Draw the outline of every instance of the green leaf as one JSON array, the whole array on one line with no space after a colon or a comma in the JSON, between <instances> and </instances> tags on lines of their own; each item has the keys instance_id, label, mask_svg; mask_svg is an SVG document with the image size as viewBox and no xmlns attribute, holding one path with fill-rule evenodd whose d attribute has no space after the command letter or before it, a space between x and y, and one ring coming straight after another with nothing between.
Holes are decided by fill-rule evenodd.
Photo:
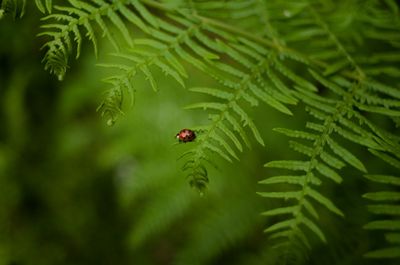
<instances>
[{"instance_id":1,"label":"green leaf","mask_svg":"<svg viewBox=\"0 0 400 265\"><path fill-rule=\"evenodd\" d=\"M269 198L273 198L290 199L295 199L299 200L302 195L302 192L298 191L294 191L296 192L257 192L257 194L263 197Z\"/></svg>"},{"instance_id":2,"label":"green leaf","mask_svg":"<svg viewBox=\"0 0 400 265\"><path fill-rule=\"evenodd\" d=\"M400 192L380 191L382 192L373 192L364 194L363 197L370 200L377 201L400 201Z\"/></svg>"},{"instance_id":3,"label":"green leaf","mask_svg":"<svg viewBox=\"0 0 400 265\"><path fill-rule=\"evenodd\" d=\"M279 222L276 223L264 230L265 233L268 233L273 232L278 230L283 229L287 227L289 227L296 221L293 219L289 219L291 220L287 220Z\"/></svg>"},{"instance_id":4,"label":"green leaf","mask_svg":"<svg viewBox=\"0 0 400 265\"><path fill-rule=\"evenodd\" d=\"M229 128L225 126L223 122L219 122L217 125L217 126L224 134L228 136L228 137L235 145L239 151L243 151L243 149L242 145L239 140L235 135Z\"/></svg>"},{"instance_id":5,"label":"green leaf","mask_svg":"<svg viewBox=\"0 0 400 265\"><path fill-rule=\"evenodd\" d=\"M316 167L317 171L319 172L326 177L331 179L332 180L337 183L341 183L342 181L342 179L335 171L321 163L318 163Z\"/></svg>"},{"instance_id":6,"label":"green leaf","mask_svg":"<svg viewBox=\"0 0 400 265\"><path fill-rule=\"evenodd\" d=\"M269 236L270 241L272 239L280 238L284 237L282 238L289 238L293 235L293 231L291 230L286 230L277 232L273 233L271 236Z\"/></svg>"},{"instance_id":7,"label":"green leaf","mask_svg":"<svg viewBox=\"0 0 400 265\"><path fill-rule=\"evenodd\" d=\"M222 53L222 51L220 47L217 42L213 39L212 39L199 30L195 30L195 35L196 39L202 43L203 45L207 47L211 50L217 53Z\"/></svg>"},{"instance_id":8,"label":"green leaf","mask_svg":"<svg viewBox=\"0 0 400 265\"><path fill-rule=\"evenodd\" d=\"M292 149L309 157L312 157L313 155L313 149L309 147L299 143L295 141L289 141L289 145Z\"/></svg>"},{"instance_id":9,"label":"green leaf","mask_svg":"<svg viewBox=\"0 0 400 265\"><path fill-rule=\"evenodd\" d=\"M373 221L369 223L364 226L365 229L374 230L400 230L400 220L381 220L377 221Z\"/></svg>"},{"instance_id":10,"label":"green leaf","mask_svg":"<svg viewBox=\"0 0 400 265\"><path fill-rule=\"evenodd\" d=\"M52 0L45 0L46 7L48 11L48 13L51 13L52 11Z\"/></svg>"},{"instance_id":11,"label":"green leaf","mask_svg":"<svg viewBox=\"0 0 400 265\"><path fill-rule=\"evenodd\" d=\"M87 31L87 32L86 36L91 40L94 48L94 52L97 59L98 53L98 48L97 41L95 36L94 31L89 21L87 20L85 20L83 24Z\"/></svg>"},{"instance_id":12,"label":"green leaf","mask_svg":"<svg viewBox=\"0 0 400 265\"><path fill-rule=\"evenodd\" d=\"M308 250L311 250L312 248L307 238L302 230L298 228L299 229L294 229L293 231L294 233L301 242L306 246Z\"/></svg>"},{"instance_id":13,"label":"green leaf","mask_svg":"<svg viewBox=\"0 0 400 265\"><path fill-rule=\"evenodd\" d=\"M135 25L144 32L146 33L150 33L149 29L148 28L144 22L131 10L124 6L122 3L118 2L117 5L119 10L124 17L133 24Z\"/></svg>"},{"instance_id":14,"label":"green leaf","mask_svg":"<svg viewBox=\"0 0 400 265\"><path fill-rule=\"evenodd\" d=\"M138 12L142 17L145 20L154 27L158 29L159 27L158 21L156 19L146 8L146 7L141 4L140 1L136 0L128 0L131 2Z\"/></svg>"},{"instance_id":15,"label":"green leaf","mask_svg":"<svg viewBox=\"0 0 400 265\"><path fill-rule=\"evenodd\" d=\"M279 79L277 75L275 75L272 69L268 68L267 71L267 75L270 79L271 81L280 92L285 95L291 100L293 104L295 104L299 101L297 99L293 97L293 93L291 89L290 89Z\"/></svg>"},{"instance_id":16,"label":"green leaf","mask_svg":"<svg viewBox=\"0 0 400 265\"><path fill-rule=\"evenodd\" d=\"M210 136L211 139L213 139L221 145L227 152L228 153L233 157L238 160L240 160L239 159L235 152L225 140L221 136L216 133L211 133Z\"/></svg>"},{"instance_id":17,"label":"green leaf","mask_svg":"<svg viewBox=\"0 0 400 265\"><path fill-rule=\"evenodd\" d=\"M185 109L196 109L201 108L205 110L207 109L211 109L215 110L224 111L226 107L226 105L221 103L211 102L202 102L200 103L196 103L186 106Z\"/></svg>"},{"instance_id":18,"label":"green leaf","mask_svg":"<svg viewBox=\"0 0 400 265\"><path fill-rule=\"evenodd\" d=\"M323 85L335 93L339 95L344 95L345 93L341 87L334 83L328 80L324 77L323 77L316 72L312 70L310 70L310 72L315 79Z\"/></svg>"},{"instance_id":19,"label":"green leaf","mask_svg":"<svg viewBox=\"0 0 400 265\"><path fill-rule=\"evenodd\" d=\"M44 14L46 13L46 10L42 2L42 0L35 0L35 3L37 7L40 11L41 12Z\"/></svg>"},{"instance_id":20,"label":"green leaf","mask_svg":"<svg viewBox=\"0 0 400 265\"><path fill-rule=\"evenodd\" d=\"M177 71L167 64L157 59L155 60L154 61L155 65L156 65L167 75L169 75L173 77L181 86L185 88L185 83L181 76Z\"/></svg>"},{"instance_id":21,"label":"green leaf","mask_svg":"<svg viewBox=\"0 0 400 265\"><path fill-rule=\"evenodd\" d=\"M319 216L313 205L306 199L304 197L303 202L303 204L305 208L314 218L318 220L319 218Z\"/></svg>"},{"instance_id":22,"label":"green leaf","mask_svg":"<svg viewBox=\"0 0 400 265\"><path fill-rule=\"evenodd\" d=\"M101 17L100 14L97 14L96 17L96 21L97 23L103 31L103 37L105 34L109 40L114 47L116 51L119 51L120 49L118 44L116 40L114 39L113 34L111 34L106 25L106 24ZM79 31L77 26L75 24L75 27L79 35ZM77 52L77 59L79 56L80 48Z\"/></svg>"},{"instance_id":23,"label":"green leaf","mask_svg":"<svg viewBox=\"0 0 400 265\"><path fill-rule=\"evenodd\" d=\"M279 184L283 183L301 185L302 187L306 181L306 177L305 175L299 176L294 176L285 175L281 176L273 176L258 182L258 183L263 184Z\"/></svg>"},{"instance_id":24,"label":"green leaf","mask_svg":"<svg viewBox=\"0 0 400 265\"><path fill-rule=\"evenodd\" d=\"M209 51L190 38L186 36L185 41L184 41L189 48L201 57L203 58L212 60L219 59L219 56L216 54L210 51Z\"/></svg>"},{"instance_id":25,"label":"green leaf","mask_svg":"<svg viewBox=\"0 0 400 265\"><path fill-rule=\"evenodd\" d=\"M323 233L317 225L309 219L307 217L303 216L302 215L301 220L300 218L301 222L313 232L320 238L322 242L327 243L326 239Z\"/></svg>"},{"instance_id":26,"label":"green leaf","mask_svg":"<svg viewBox=\"0 0 400 265\"><path fill-rule=\"evenodd\" d=\"M230 74L241 79L243 79L247 77L248 75L244 72L240 70L235 67L225 63L215 62L213 62L213 67L214 67L228 74Z\"/></svg>"},{"instance_id":27,"label":"green leaf","mask_svg":"<svg viewBox=\"0 0 400 265\"><path fill-rule=\"evenodd\" d=\"M317 139L317 135L302 131L288 129L282 128L274 128L273 130L277 132L281 133L290 137L296 138L300 138L310 140L315 140Z\"/></svg>"},{"instance_id":28,"label":"green leaf","mask_svg":"<svg viewBox=\"0 0 400 265\"><path fill-rule=\"evenodd\" d=\"M234 129L234 130L238 132L241 138L245 144L249 147L250 147L250 144L248 139L243 129L234 117L229 114L229 112L225 112L224 114L226 119L231 125Z\"/></svg>"},{"instance_id":29,"label":"green leaf","mask_svg":"<svg viewBox=\"0 0 400 265\"><path fill-rule=\"evenodd\" d=\"M225 52L227 54L237 62L247 68L250 69L254 66L253 65L248 59L225 43L221 41L217 40L218 45L219 44L221 51Z\"/></svg>"},{"instance_id":30,"label":"green leaf","mask_svg":"<svg viewBox=\"0 0 400 265\"><path fill-rule=\"evenodd\" d=\"M244 123L244 124L249 126L254 136L259 143L263 146L264 146L264 142L258 130L253 122L247 114L239 105L232 101L230 105L234 111L239 115Z\"/></svg>"},{"instance_id":31,"label":"green leaf","mask_svg":"<svg viewBox=\"0 0 400 265\"><path fill-rule=\"evenodd\" d=\"M357 104L357 107L360 109L368 112L382 114L387 116L396 117L400 117L400 111L394 110L392 110L388 108L382 107L378 107L370 106L362 104Z\"/></svg>"},{"instance_id":32,"label":"green leaf","mask_svg":"<svg viewBox=\"0 0 400 265\"><path fill-rule=\"evenodd\" d=\"M241 96L240 97L244 99L249 105L255 107L253 106L257 106L259 105L258 100L246 91L244 90L239 90L237 94Z\"/></svg>"},{"instance_id":33,"label":"green leaf","mask_svg":"<svg viewBox=\"0 0 400 265\"><path fill-rule=\"evenodd\" d=\"M364 69L364 72L368 75L374 76L378 76L384 74L388 76L395 77L400 77L400 71L398 68L390 66L386 66L382 65L382 66L373 67L369 67L366 69Z\"/></svg>"},{"instance_id":34,"label":"green leaf","mask_svg":"<svg viewBox=\"0 0 400 265\"><path fill-rule=\"evenodd\" d=\"M248 86L253 93L260 99L264 101L264 102L277 110L281 112L289 115L293 115L291 111L285 106L271 96L267 94L260 89L255 85L251 83L249 83Z\"/></svg>"},{"instance_id":35,"label":"green leaf","mask_svg":"<svg viewBox=\"0 0 400 265\"><path fill-rule=\"evenodd\" d=\"M178 71L181 76L187 78L188 76L188 75L183 65L179 61L176 56L173 55L168 49L172 48L170 47L169 47L162 51L162 55L168 63L172 66Z\"/></svg>"},{"instance_id":36,"label":"green leaf","mask_svg":"<svg viewBox=\"0 0 400 265\"><path fill-rule=\"evenodd\" d=\"M327 76L337 72L343 69L348 66L349 66L350 63L348 59L346 58L341 60L340 60L334 63L329 65L325 70L323 74L325 76Z\"/></svg>"},{"instance_id":37,"label":"green leaf","mask_svg":"<svg viewBox=\"0 0 400 265\"><path fill-rule=\"evenodd\" d=\"M310 188L306 188L306 194L308 195L323 205L329 210L338 215L343 217L344 216L343 212L336 207L329 199L325 197L321 194L315 190Z\"/></svg>"},{"instance_id":38,"label":"green leaf","mask_svg":"<svg viewBox=\"0 0 400 265\"><path fill-rule=\"evenodd\" d=\"M290 79L296 84L301 87L306 89L312 92L315 92L319 90L313 85L313 84L308 81L297 75L293 72L287 67L282 64L277 60L274 60L274 65L277 70Z\"/></svg>"},{"instance_id":39,"label":"green leaf","mask_svg":"<svg viewBox=\"0 0 400 265\"><path fill-rule=\"evenodd\" d=\"M183 59L197 68L203 71L206 71L207 67L201 60L199 60L193 56L191 55L179 46L174 48L176 49L175 50L178 55Z\"/></svg>"},{"instance_id":40,"label":"green leaf","mask_svg":"<svg viewBox=\"0 0 400 265\"><path fill-rule=\"evenodd\" d=\"M379 259L386 258L399 258L400 256L400 247L389 247L387 248L380 249L373 251L371 251L365 254L364 256L367 258L375 258Z\"/></svg>"},{"instance_id":41,"label":"green leaf","mask_svg":"<svg viewBox=\"0 0 400 265\"><path fill-rule=\"evenodd\" d=\"M253 59L258 61L262 61L263 60L263 56L262 56L253 50L249 47L241 44L239 44L234 43L230 45L238 51L242 53L247 55Z\"/></svg>"},{"instance_id":42,"label":"green leaf","mask_svg":"<svg viewBox=\"0 0 400 265\"><path fill-rule=\"evenodd\" d=\"M296 86L295 89L299 91L294 93L298 98L308 105L317 109L323 111L332 115L333 114L337 111L337 107L333 105L337 103L336 101L326 100L322 97L318 96L311 92L307 91L301 91L301 88L300 88Z\"/></svg>"},{"instance_id":43,"label":"green leaf","mask_svg":"<svg viewBox=\"0 0 400 265\"><path fill-rule=\"evenodd\" d=\"M299 171L303 171L307 172L309 170L309 166L310 166L308 161L304 161L286 160L280 160L278 161L273 161L269 162L264 165L265 167L278 168L286 169L290 170Z\"/></svg>"},{"instance_id":44,"label":"green leaf","mask_svg":"<svg viewBox=\"0 0 400 265\"><path fill-rule=\"evenodd\" d=\"M293 32L285 37L285 41L290 42L300 41L304 41L312 38L316 38L321 35L324 35L325 33L326 32L322 29L318 27L308 27L306 28L300 29L294 32Z\"/></svg>"},{"instance_id":45,"label":"green leaf","mask_svg":"<svg viewBox=\"0 0 400 265\"><path fill-rule=\"evenodd\" d=\"M400 90L396 88L388 86L388 85L380 83L371 79L364 82L363 85L372 90L378 92L384 93L388 95L389 96L396 97L394 98L400 99Z\"/></svg>"},{"instance_id":46,"label":"green leaf","mask_svg":"<svg viewBox=\"0 0 400 265\"><path fill-rule=\"evenodd\" d=\"M292 213L298 211L298 206L289 206L291 207L286 207L278 208L266 211L261 213L262 215L267 216L273 216L285 214L294 214Z\"/></svg>"},{"instance_id":47,"label":"green leaf","mask_svg":"<svg viewBox=\"0 0 400 265\"><path fill-rule=\"evenodd\" d=\"M359 159L357 158L345 148L344 148L334 141L334 140L327 136L326 140L329 146L332 150L335 153L345 161L354 167L360 170L360 171L367 172L366 168L365 167Z\"/></svg>"},{"instance_id":48,"label":"green leaf","mask_svg":"<svg viewBox=\"0 0 400 265\"><path fill-rule=\"evenodd\" d=\"M214 145L208 143L204 143L204 148L208 149L213 152L219 155L223 158L229 162L233 163L232 162L232 161L229 156L226 155L221 149Z\"/></svg>"},{"instance_id":49,"label":"green leaf","mask_svg":"<svg viewBox=\"0 0 400 265\"><path fill-rule=\"evenodd\" d=\"M323 161L330 166L335 167L333 168L339 169L343 168L345 165L341 160L323 151L324 152L321 152L320 156Z\"/></svg>"},{"instance_id":50,"label":"green leaf","mask_svg":"<svg viewBox=\"0 0 400 265\"><path fill-rule=\"evenodd\" d=\"M381 204L379 205L368 205L368 210L372 213L377 214L396 215L400 215L400 205L393 205Z\"/></svg>"},{"instance_id":51,"label":"green leaf","mask_svg":"<svg viewBox=\"0 0 400 265\"><path fill-rule=\"evenodd\" d=\"M238 36L238 40L247 46L252 48L253 50L257 52L261 55L264 56L267 54L268 50L264 47L261 45L257 44L257 43L245 38L239 37Z\"/></svg>"},{"instance_id":52,"label":"green leaf","mask_svg":"<svg viewBox=\"0 0 400 265\"><path fill-rule=\"evenodd\" d=\"M381 183L395 185L400 186L400 177L391 176L387 175L364 175L366 178L372 181Z\"/></svg>"},{"instance_id":53,"label":"green leaf","mask_svg":"<svg viewBox=\"0 0 400 265\"><path fill-rule=\"evenodd\" d=\"M143 64L139 66L140 70L142 71L145 76L146 80L150 82L151 86L154 91L158 91L157 83L154 78L153 75L146 65L143 65Z\"/></svg>"},{"instance_id":54,"label":"green leaf","mask_svg":"<svg viewBox=\"0 0 400 265\"><path fill-rule=\"evenodd\" d=\"M344 119L340 119L340 122L355 132L357 132L357 134L351 132L345 129L344 129L337 125L334 129L337 133L346 139L360 145L370 148L378 150L382 148L373 140L373 139L371 135L363 130L361 127L359 127L352 123Z\"/></svg>"},{"instance_id":55,"label":"green leaf","mask_svg":"<svg viewBox=\"0 0 400 265\"><path fill-rule=\"evenodd\" d=\"M385 238L389 243L393 243L397 244L400 243L400 233L389 233L385 234Z\"/></svg>"},{"instance_id":56,"label":"green leaf","mask_svg":"<svg viewBox=\"0 0 400 265\"><path fill-rule=\"evenodd\" d=\"M134 43L136 45L143 45L147 46L160 50L165 50L169 47L167 45L160 41L147 38L135 38Z\"/></svg>"}]
</instances>

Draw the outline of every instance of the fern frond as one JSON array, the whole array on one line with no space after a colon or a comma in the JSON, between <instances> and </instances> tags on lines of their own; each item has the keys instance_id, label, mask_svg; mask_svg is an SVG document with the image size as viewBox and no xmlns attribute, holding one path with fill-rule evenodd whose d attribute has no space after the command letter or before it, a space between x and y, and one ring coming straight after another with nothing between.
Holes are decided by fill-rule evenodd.
<instances>
[{"instance_id":1,"label":"fern frond","mask_svg":"<svg viewBox=\"0 0 400 265\"><path fill-rule=\"evenodd\" d=\"M316 94L311 93L306 90L298 90L294 95L308 106L309 113L322 123L308 122L307 127L312 131L304 131L284 129L275 129L275 130L297 140L289 143L291 148L307 156L309 160L299 161L273 161L266 164L267 167L279 168L294 171L304 171L296 180L292 177L272 177L271 182L267 179L259 183L270 185L279 184L296 185L295 190L279 192L280 196L270 196L277 192L264 192L259 195L269 198L283 198L287 199L289 194L299 194L295 197L291 197L294 204L270 210L278 213L287 207L298 207L298 211L292 211L291 217L280 222L290 222L289 226L273 226L272 238L275 233L284 232L287 237L279 242L285 242L282 246L284 254L292 253L288 249L299 245L299 240L295 235L296 231L307 227L313 231L315 235L322 240L321 232L304 224L302 220L309 215L315 218L319 217L311 202L316 201L332 212L339 215L344 215L330 200L317 191L315 185L319 186L322 182L321 177L329 178L339 184L343 178L335 171L342 169L346 164L366 173L366 168L357 156L351 153L332 136L336 135L371 149L374 153L389 149L378 142L377 134L370 131L368 127L355 125L352 117L360 118L360 116L354 116L353 109L358 106L358 90L362 90L363 86L359 84L344 85L343 82L338 82L335 77L331 78L324 77L311 70L312 76L340 99L324 98ZM297 141L302 140L309 143L302 143ZM267 232L272 231L267 228Z\"/></svg>"},{"instance_id":2,"label":"fern frond","mask_svg":"<svg viewBox=\"0 0 400 265\"><path fill-rule=\"evenodd\" d=\"M388 246L383 248L367 252L364 257L379 259L400 258L400 231L400 206L398 202L400 201L400 192L396 191L396 187L400 186L400 177L387 175L364 175L367 179L373 182L385 184L389 189L385 191L377 191L364 194L363 197L376 204L368 204L368 211L375 215L382 216L377 220L372 221L365 225L364 228L370 230L383 230ZM400 165L400 159L391 158L395 165Z\"/></svg>"},{"instance_id":3,"label":"fern frond","mask_svg":"<svg viewBox=\"0 0 400 265\"><path fill-rule=\"evenodd\" d=\"M67 70L69 57L72 52L72 38L76 44L76 58L79 57L83 37L82 30L86 31L85 36L93 43L96 56L98 52L98 44L95 24L103 31L103 36L106 36L113 45L116 50L119 50L119 46L112 33L111 25L118 30L120 34L125 40L127 45L132 46L133 42L129 28L129 25L133 24L143 31L148 32L148 28L147 24L154 26L158 26L155 19L139 1L135 0L122 0L114 1L110 3L104 0L98 0L92 3L88 3L80 0L70 0L71 7L61 6L55 6L55 10L59 11L59 13L49 15L43 19L47 23L50 19L56 23L43 25L44 31L38 35L43 36L47 36L52 39L42 46L47 50L43 60L45 63L45 68L62 80Z\"/></svg>"}]
</instances>

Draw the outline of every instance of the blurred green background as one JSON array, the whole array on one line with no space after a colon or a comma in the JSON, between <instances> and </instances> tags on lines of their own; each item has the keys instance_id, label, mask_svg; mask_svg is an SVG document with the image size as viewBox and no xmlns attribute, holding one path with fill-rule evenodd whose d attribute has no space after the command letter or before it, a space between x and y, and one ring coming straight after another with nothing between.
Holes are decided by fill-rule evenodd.
<instances>
[{"instance_id":1,"label":"blurred green background","mask_svg":"<svg viewBox=\"0 0 400 265\"><path fill-rule=\"evenodd\" d=\"M149 265L244 264L248 265L273 264L276 258L268 245L267 236L261 232L271 221L259 214L273 204L255 194L262 189L256 182L274 173L263 168L264 163L273 159L301 157L288 149L287 138L271 131L275 127L299 128L304 125L307 118L301 107L291 109L298 114L290 118L263 105L251 110L266 143L265 149L253 142L252 149L241 154L241 163L232 164L218 160L219 169L210 169L210 184L206 195L202 197L190 187L180 168L182 164L176 159L190 144L176 144L175 135L180 129L207 123L206 113L199 111L184 111L184 105L202 100L198 95L183 89L173 80L157 72L160 91L155 94L142 76L135 79L135 105L124 109L126 113L113 127L109 127L96 111L107 85L99 80L109 75L106 70L94 65L98 62L107 62L107 43L103 44L101 56L97 61L87 41L80 61L71 60L71 67L64 81L60 82L43 70L41 46L45 40L36 37L40 27L39 12L30 12L22 19L13 20L7 17L0 22L0 265L45 265L134 264ZM359 196L370 189L359 173L349 168L343 185L323 187L346 213L347 218L343 220L329 214L322 209L321 224L331 244L318 246L311 255L310 264L374 264L361 258L365 252L381 242L378 236L372 238L361 228L369 219L364 201ZM188 87L213 82L194 69L186 83ZM377 171L385 166L355 148L354 152L363 157L369 166Z\"/></svg>"}]
</instances>

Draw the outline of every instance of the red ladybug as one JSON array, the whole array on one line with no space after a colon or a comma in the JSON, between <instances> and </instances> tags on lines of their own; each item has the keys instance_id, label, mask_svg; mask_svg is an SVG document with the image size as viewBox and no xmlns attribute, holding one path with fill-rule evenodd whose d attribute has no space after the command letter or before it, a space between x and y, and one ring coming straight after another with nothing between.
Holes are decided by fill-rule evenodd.
<instances>
[{"instance_id":1,"label":"red ladybug","mask_svg":"<svg viewBox=\"0 0 400 265\"><path fill-rule=\"evenodd\" d=\"M195 132L189 129L182 129L176 136L176 137L179 141L180 142L184 142L184 143L188 142L192 142L196 137Z\"/></svg>"}]
</instances>

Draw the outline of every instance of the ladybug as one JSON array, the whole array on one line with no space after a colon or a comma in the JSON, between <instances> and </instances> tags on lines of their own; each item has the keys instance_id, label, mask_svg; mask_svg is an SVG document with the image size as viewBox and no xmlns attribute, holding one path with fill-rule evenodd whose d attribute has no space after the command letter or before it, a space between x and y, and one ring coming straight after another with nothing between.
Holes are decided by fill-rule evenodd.
<instances>
[{"instance_id":1,"label":"ladybug","mask_svg":"<svg viewBox=\"0 0 400 265\"><path fill-rule=\"evenodd\" d=\"M188 142L192 142L196 137L195 132L189 129L182 129L177 135L176 133L176 137L179 141L180 142L184 142L184 143Z\"/></svg>"}]
</instances>

